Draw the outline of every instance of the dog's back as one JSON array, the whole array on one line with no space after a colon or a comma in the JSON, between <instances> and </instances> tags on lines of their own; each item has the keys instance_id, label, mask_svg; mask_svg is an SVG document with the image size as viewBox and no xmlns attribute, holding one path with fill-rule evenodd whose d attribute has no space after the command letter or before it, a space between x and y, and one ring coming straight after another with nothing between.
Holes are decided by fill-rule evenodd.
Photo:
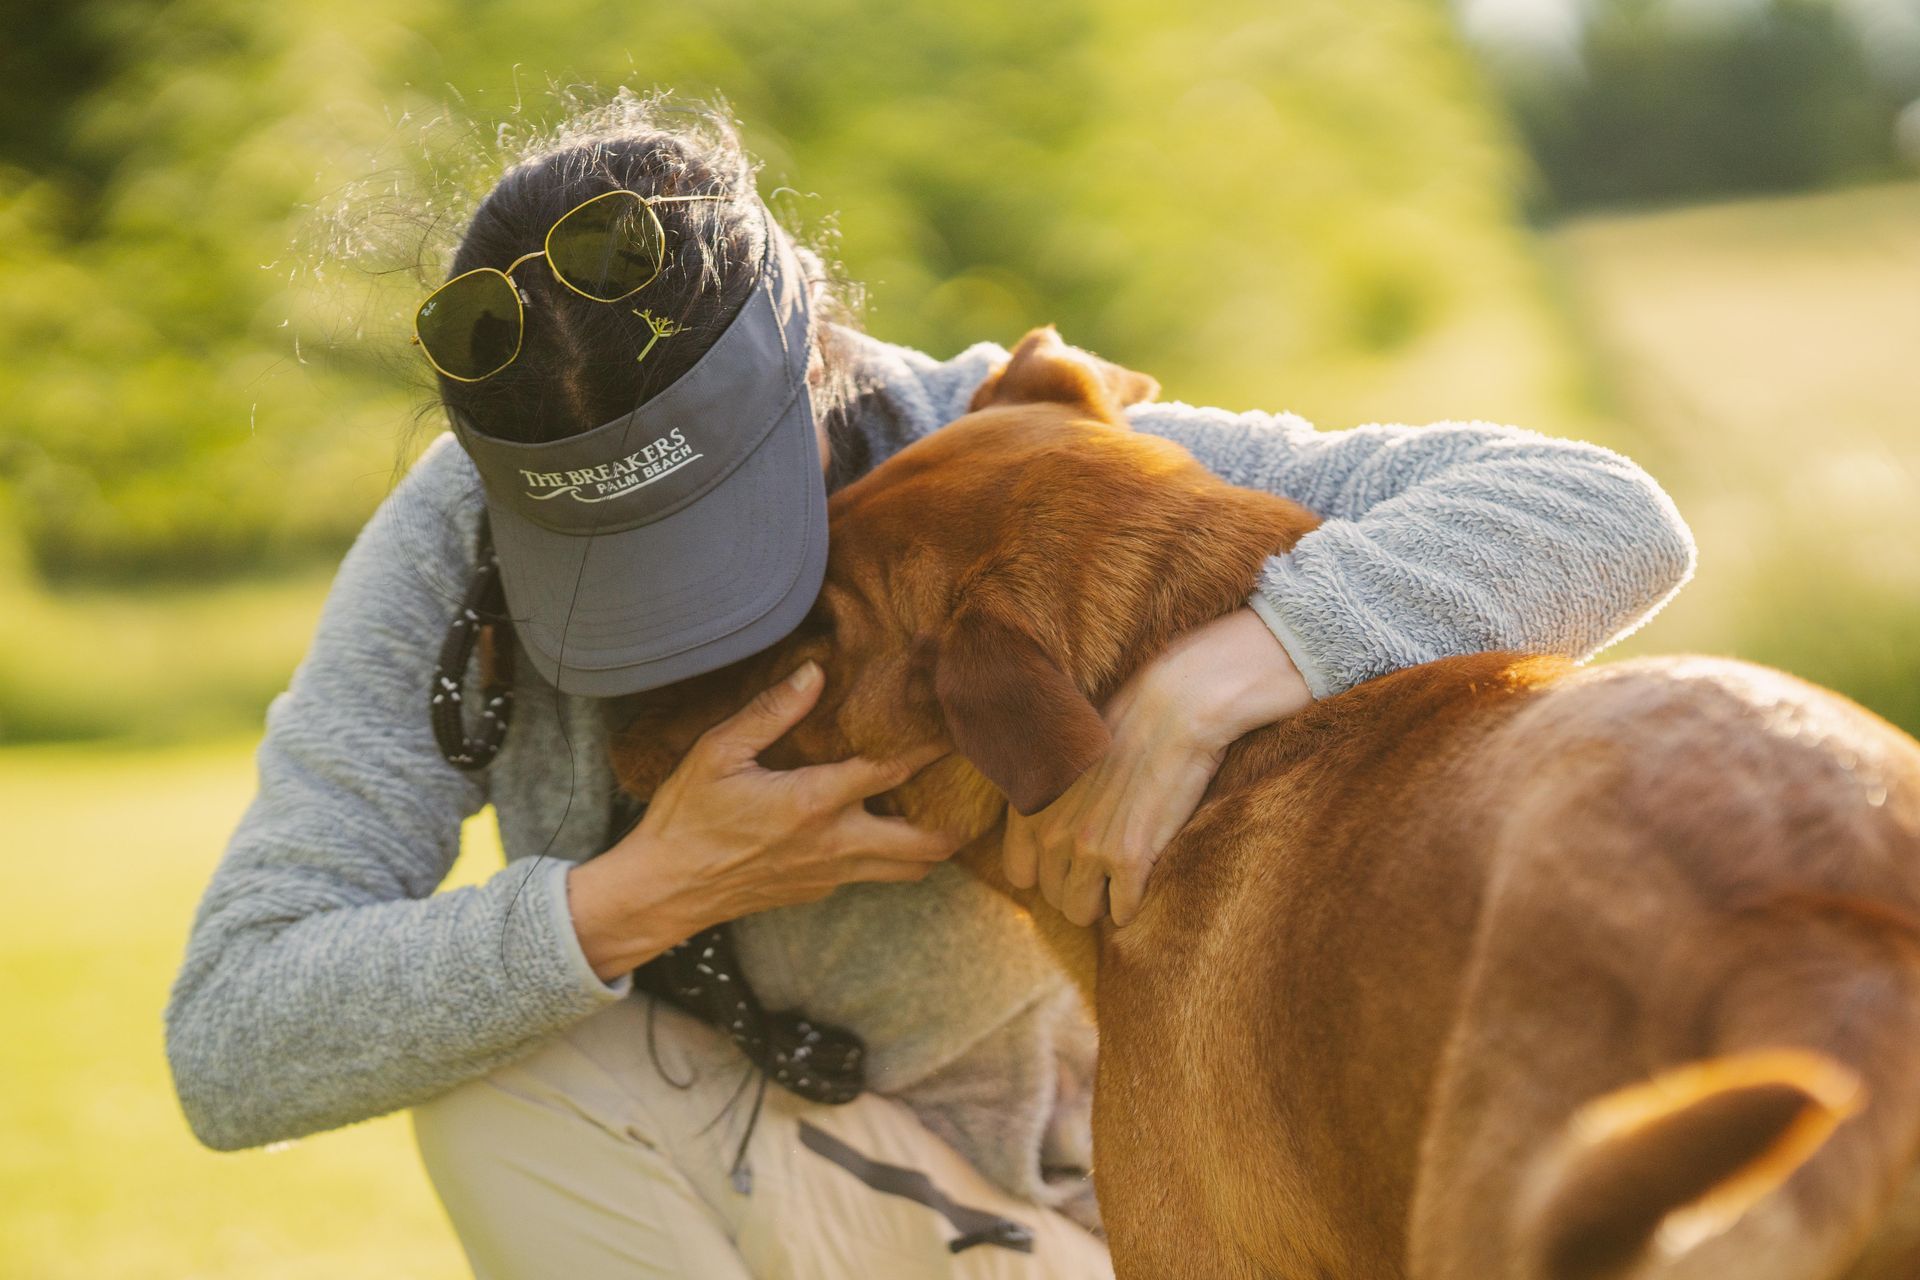
<instances>
[{"instance_id":1,"label":"dog's back","mask_svg":"<svg viewBox=\"0 0 1920 1280\"><path fill-rule=\"evenodd\" d=\"M1164 857L1143 919L1109 938L1100 965L1102 1195L1117 1255L1142 1257L1141 1275L1417 1276L1424 1280L1840 1276L1878 1225L1860 1280L1914 1275L1910 1214L1886 1209L1913 1165L1920 1116L1920 748L1848 702L1778 674L1729 661L1663 660L1579 673L1554 661L1493 656L1444 662L1375 682L1237 747L1199 815Z\"/></svg>"},{"instance_id":2,"label":"dog's back","mask_svg":"<svg viewBox=\"0 0 1920 1280\"><path fill-rule=\"evenodd\" d=\"M1412 1253L1430 1277L1826 1277L1842 1275L1879 1226L1881 1256L1914 1259L1905 1224L1884 1214L1913 1171L1920 1132L1920 746L1839 696L1767 669L1712 659L1663 659L1580 673L1517 714L1490 747L1489 773L1511 800L1493 827L1498 847L1460 1019L1449 1046L1424 1157Z\"/></svg>"}]
</instances>

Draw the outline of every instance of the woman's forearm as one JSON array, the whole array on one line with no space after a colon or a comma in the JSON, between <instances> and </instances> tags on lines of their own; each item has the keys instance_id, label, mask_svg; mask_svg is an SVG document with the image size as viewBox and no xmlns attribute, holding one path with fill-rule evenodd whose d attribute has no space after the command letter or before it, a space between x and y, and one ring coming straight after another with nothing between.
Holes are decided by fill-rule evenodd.
<instances>
[{"instance_id":1,"label":"woman's forearm","mask_svg":"<svg viewBox=\"0 0 1920 1280\"><path fill-rule=\"evenodd\" d=\"M715 922L698 914L683 887L672 884L665 871L651 871L643 868L665 868L665 859L640 857L641 871L636 875L605 855L571 868L567 877L567 895L572 923L584 956L596 975L609 982L631 971Z\"/></svg>"},{"instance_id":2,"label":"woman's forearm","mask_svg":"<svg viewBox=\"0 0 1920 1280\"><path fill-rule=\"evenodd\" d=\"M237 1149L329 1129L415 1104L483 1074L627 992L627 982L601 982L576 943L567 910L565 862L512 863L483 884L419 899L336 905L287 919L310 904L248 892L240 876L214 886L167 1013L167 1048L183 1108L198 1138L217 1149Z\"/></svg>"},{"instance_id":3,"label":"woman's forearm","mask_svg":"<svg viewBox=\"0 0 1920 1280\"><path fill-rule=\"evenodd\" d=\"M1129 413L1133 426L1180 442L1216 475L1299 501L1324 520L1289 553L1269 560L1253 602L1319 698L1388 672L1434 659L1496 649L1550 652L1582 659L1639 625L1691 576L1695 552L1691 533L1659 484L1628 459L1598 446L1486 423L1364 427L1320 433L1290 415L1236 414L1187 406L1143 405Z\"/></svg>"}]
</instances>

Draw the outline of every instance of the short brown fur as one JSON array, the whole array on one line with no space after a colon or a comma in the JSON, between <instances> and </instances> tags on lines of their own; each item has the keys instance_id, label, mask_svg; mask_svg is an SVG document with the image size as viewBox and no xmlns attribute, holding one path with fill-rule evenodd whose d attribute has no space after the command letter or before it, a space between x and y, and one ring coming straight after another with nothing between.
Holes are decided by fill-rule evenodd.
<instances>
[{"instance_id":1,"label":"short brown fur","mask_svg":"<svg viewBox=\"0 0 1920 1280\"><path fill-rule=\"evenodd\" d=\"M1093 996L1102 1039L1095 1105L1097 1184L1120 1277L1478 1280L1890 1279L1920 1274L1920 969L1912 942L1920 910L1920 745L1847 701L1781 674L1730 661L1667 658L1583 671L1550 657L1489 654L1434 663L1372 681L1241 740L1158 867L1142 915L1124 931L1075 929L1029 893L1013 893ZM807 623L776 649L714 674L626 702L615 757L624 786L646 797L699 733L806 656L828 671L821 705L763 758L776 767L946 742L960 750L892 795L895 810L969 839L961 859L999 887L998 824L1009 796L1025 811L1050 801L1099 750L1090 711L1173 637L1242 604L1263 561L1314 527L1293 503L1221 484L1173 444L1125 431L1119 408L1153 391L1152 381L1077 354L1043 329L982 390L973 412L834 496L828 580ZM1817 1151L1793 1145L1824 1096L1811 1076L1717 1089L1714 1074L1772 1049L1861 1084L1862 1114L1830 1117ZM1682 1223L1687 1200L1764 1165L1772 1181L1717 1234L1675 1252L1656 1228ZM1578 1139L1579 1122L1661 1077L1697 1082L1660 1122ZM1664 1208L1621 1169L1691 1167Z\"/></svg>"}]
</instances>

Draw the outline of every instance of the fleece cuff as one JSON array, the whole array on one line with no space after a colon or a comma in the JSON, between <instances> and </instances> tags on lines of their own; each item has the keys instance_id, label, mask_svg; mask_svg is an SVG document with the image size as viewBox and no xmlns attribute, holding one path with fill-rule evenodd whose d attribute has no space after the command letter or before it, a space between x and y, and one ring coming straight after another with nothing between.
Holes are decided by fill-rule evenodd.
<instances>
[{"instance_id":1,"label":"fleece cuff","mask_svg":"<svg viewBox=\"0 0 1920 1280\"><path fill-rule=\"evenodd\" d=\"M1271 600L1261 590L1255 590L1248 598L1247 603L1268 627L1287 654L1304 679L1312 696L1317 700L1339 692L1332 684L1326 672L1309 654L1305 645L1288 622L1282 617Z\"/></svg>"},{"instance_id":2,"label":"fleece cuff","mask_svg":"<svg viewBox=\"0 0 1920 1280\"><path fill-rule=\"evenodd\" d=\"M603 981L593 969L585 954L574 926L569 904L567 874L577 864L559 859L542 861L527 882L526 891L545 908L538 913L544 924L551 950L576 991L598 1001L610 1003L629 994L632 987L632 974L624 974L612 982Z\"/></svg>"}]
</instances>

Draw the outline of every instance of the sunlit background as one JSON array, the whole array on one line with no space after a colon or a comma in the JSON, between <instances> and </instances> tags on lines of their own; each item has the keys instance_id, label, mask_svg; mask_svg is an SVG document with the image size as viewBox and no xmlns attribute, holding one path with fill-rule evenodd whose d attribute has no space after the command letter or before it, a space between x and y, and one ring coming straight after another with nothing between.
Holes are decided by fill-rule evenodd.
<instances>
[{"instance_id":1,"label":"sunlit background","mask_svg":"<svg viewBox=\"0 0 1920 1280\"><path fill-rule=\"evenodd\" d=\"M1196 0L663 2L14 0L0 13L0 824L12 877L0 911L0 1274L39 1277L457 1276L460 1265L397 1119L240 1157L200 1152L176 1113L160 1051L160 1011L197 894L247 798L261 713L300 657L337 558L408 459L438 428L429 381L405 341L409 309L438 276L464 214L517 144L621 87L723 94L763 164L761 189L862 288L870 331L942 355L1046 321L1193 402L1299 411L1329 429L1378 420L1494 419L1597 440L1632 454L1668 486L1700 537L1700 576L1665 614L1618 652L1735 652L1832 685L1913 731L1920 716L1920 0ZM500 856L480 821L462 876Z\"/></svg>"}]
</instances>

